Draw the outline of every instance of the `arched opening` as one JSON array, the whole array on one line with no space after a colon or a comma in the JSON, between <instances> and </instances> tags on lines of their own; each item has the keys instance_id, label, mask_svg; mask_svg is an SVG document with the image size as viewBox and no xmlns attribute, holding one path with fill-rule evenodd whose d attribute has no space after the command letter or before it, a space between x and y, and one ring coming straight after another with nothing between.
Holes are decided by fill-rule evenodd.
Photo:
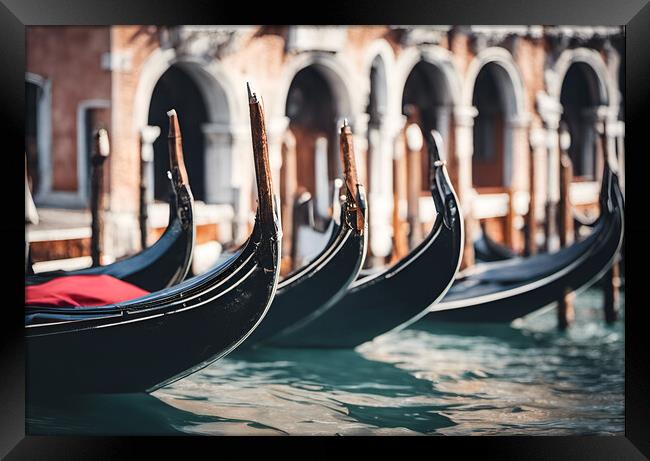
<instances>
[{"instance_id":1,"label":"arched opening","mask_svg":"<svg viewBox=\"0 0 650 461\"><path fill-rule=\"evenodd\" d=\"M513 179L516 166L515 143L521 139L518 122L523 115L521 104L522 95L516 91L521 89L518 79L508 62L488 61L480 67L473 84L472 103L476 110L476 116L473 123L472 184L480 195L478 205L475 201L474 209L483 232L491 239L504 244L518 251L523 247L523 220L517 213L515 206L515 198L517 191L521 189L521 177L516 184ZM472 239L477 236L468 234Z\"/></svg>"},{"instance_id":2,"label":"arched opening","mask_svg":"<svg viewBox=\"0 0 650 461\"><path fill-rule=\"evenodd\" d=\"M370 91L367 112L369 116L369 126L376 127L380 125L386 112L387 104L386 71L384 63L380 56L376 56L372 63L370 71Z\"/></svg>"},{"instance_id":3,"label":"arched opening","mask_svg":"<svg viewBox=\"0 0 650 461\"><path fill-rule=\"evenodd\" d=\"M208 120L207 108L200 88L189 74L178 66L173 65L162 75L154 87L149 108L148 121L149 125L161 127L160 136L153 142L154 152L154 199L168 201L169 183L166 174L169 167L167 141L167 134L169 129L167 111L173 108L178 112L183 142L184 158L192 190L195 200L204 201L206 196L205 173L205 137L202 127Z\"/></svg>"},{"instance_id":4,"label":"arched opening","mask_svg":"<svg viewBox=\"0 0 650 461\"><path fill-rule=\"evenodd\" d=\"M317 66L311 65L299 71L292 80L286 102L286 116L290 119L289 126L295 140L297 181L297 188L307 190L314 199L316 220L325 220L329 218L328 210L331 195L330 184L340 174L341 170L338 152L337 122L338 110L332 87L325 76Z\"/></svg>"},{"instance_id":5,"label":"arched opening","mask_svg":"<svg viewBox=\"0 0 650 461\"><path fill-rule=\"evenodd\" d=\"M594 181L598 174L598 166L599 161L597 143L597 124L599 120L598 111L599 106L606 103L600 100L598 86L598 78L591 66L582 62L576 62L571 65L567 71L562 84L560 99L563 109L562 120L569 132L571 140L568 150L573 166L574 181Z\"/></svg>"},{"instance_id":6,"label":"arched opening","mask_svg":"<svg viewBox=\"0 0 650 461\"><path fill-rule=\"evenodd\" d=\"M449 159L449 145L451 129L451 113L452 107L451 90L443 71L437 66L427 61L420 61L412 69L406 81L402 97L402 113L406 116L405 137L405 159L396 161L396 193L401 188L406 190L407 218L409 225L409 247L414 247L431 228L435 216L430 198L429 183L429 157L426 142L423 142L423 136L434 129L440 132L443 138L445 151L441 153L442 158ZM449 166L453 182L456 180L455 169L452 161ZM405 179L405 187L400 185L400 176Z\"/></svg>"},{"instance_id":7,"label":"arched opening","mask_svg":"<svg viewBox=\"0 0 650 461\"><path fill-rule=\"evenodd\" d=\"M32 82L26 81L25 84L25 151L27 162L27 173L28 181L32 196L36 196L39 191L39 158L38 145L39 131L38 114L39 102L43 95L42 87Z\"/></svg>"},{"instance_id":8,"label":"arched opening","mask_svg":"<svg viewBox=\"0 0 650 461\"><path fill-rule=\"evenodd\" d=\"M472 179L474 186L478 188L498 188L507 187L509 182L505 175L507 163L511 160L507 151L508 139L507 121L512 111L507 103L509 95L505 93L513 86L506 74L498 64L488 63L480 70L475 82L472 103L478 113L474 121L473 136Z\"/></svg>"},{"instance_id":9,"label":"arched opening","mask_svg":"<svg viewBox=\"0 0 650 461\"><path fill-rule=\"evenodd\" d=\"M441 154L448 159L451 123L451 112L453 104L451 96L451 89L442 70L433 64L425 61L420 61L412 69L406 81L402 98L402 112L407 118L407 125L416 122L424 133L436 128L442 135L446 152ZM423 176L423 183L424 190L428 190L427 184L428 180L428 158L426 154L422 156Z\"/></svg>"}]
</instances>

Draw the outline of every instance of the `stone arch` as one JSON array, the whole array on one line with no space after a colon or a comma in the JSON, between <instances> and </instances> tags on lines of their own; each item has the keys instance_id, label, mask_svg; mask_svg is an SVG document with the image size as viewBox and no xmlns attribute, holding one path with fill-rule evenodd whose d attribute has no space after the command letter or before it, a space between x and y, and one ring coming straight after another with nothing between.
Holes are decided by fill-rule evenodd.
<instances>
[{"instance_id":1,"label":"stone arch","mask_svg":"<svg viewBox=\"0 0 650 461\"><path fill-rule=\"evenodd\" d=\"M453 55L450 51L438 46L430 46L423 49L412 47L401 53L396 64L393 98L391 105L397 114L402 114L405 88L416 67L425 68L429 78L429 84L435 91L437 100L436 107L441 123L436 123L435 128L442 132L444 143L443 157L449 158L450 153L455 152L454 143L449 130L455 109L461 102L462 84L459 71L453 59ZM455 176L454 165L449 165L453 180Z\"/></svg>"},{"instance_id":2,"label":"stone arch","mask_svg":"<svg viewBox=\"0 0 650 461\"><path fill-rule=\"evenodd\" d=\"M366 97L367 107L370 103L369 97L379 97L379 102L382 107L384 116L388 115L392 109L390 106L391 100L391 96L394 92L394 82L395 60L394 52L386 40L382 39L372 41L365 51L363 60L362 73L364 79L371 79L374 67L376 73L375 88L381 94L371 95L371 92L373 84L372 80L368 80Z\"/></svg>"},{"instance_id":3,"label":"stone arch","mask_svg":"<svg viewBox=\"0 0 650 461\"><path fill-rule=\"evenodd\" d=\"M422 50L415 48L410 48L401 53L396 65L395 76L395 88L399 89L395 93L395 106L400 108L405 85L414 68L421 62L427 63L435 67L440 74L446 87L445 89L448 96L447 104L455 106L461 103L462 84L459 71L453 60L453 55L450 51L438 46L433 46Z\"/></svg>"},{"instance_id":4,"label":"stone arch","mask_svg":"<svg viewBox=\"0 0 650 461\"><path fill-rule=\"evenodd\" d=\"M491 62L500 68L498 82L506 97L506 104L509 111L513 116L525 117L527 113L523 80L520 72L511 54L505 48L497 47L490 47L480 52L469 65L464 81L462 93L462 105L471 107L473 96L475 83L478 76L483 67Z\"/></svg>"},{"instance_id":5,"label":"stone arch","mask_svg":"<svg viewBox=\"0 0 650 461\"><path fill-rule=\"evenodd\" d=\"M281 81L278 101L282 101L282 111L273 105L272 110L276 115L281 114L289 121L289 127L296 139L297 185L310 191L314 196L317 224L323 224L327 218L331 197L329 189L334 178L340 175L341 171L337 131L344 118L348 118L353 127L357 112L353 109L359 106L360 97L351 91L350 79L352 74L336 59L330 55L319 53L310 53L298 57L290 64ZM315 104L319 107L309 107Z\"/></svg>"},{"instance_id":6,"label":"stone arch","mask_svg":"<svg viewBox=\"0 0 650 461\"><path fill-rule=\"evenodd\" d=\"M611 75L604 61L598 51L585 48L575 48L562 52L549 75L549 95L557 101L562 107L561 119L571 135L571 142L567 151L573 162L575 180L597 180L600 176L602 161L597 135L598 125L604 122L614 122L618 117L620 97L615 76Z\"/></svg>"},{"instance_id":7,"label":"stone arch","mask_svg":"<svg viewBox=\"0 0 650 461\"><path fill-rule=\"evenodd\" d=\"M211 122L218 123L235 123L245 121L247 103L246 105L245 88L237 89L232 83L232 79L217 61L208 63L199 60L186 57L178 57L174 49L157 49L147 59L142 66L134 98L133 125L137 131L146 125L151 98L155 85L163 74L173 65L183 69L200 88L207 106Z\"/></svg>"},{"instance_id":8,"label":"stone arch","mask_svg":"<svg viewBox=\"0 0 650 461\"><path fill-rule=\"evenodd\" d=\"M582 63L590 68L596 78L594 82L595 86L595 91L598 96L600 105L608 105L614 107L618 107L619 101L618 91L616 89L616 82L612 79L600 54L594 49L582 48L569 49L562 52L553 66L552 73L547 76L548 95L559 101L564 80L571 66L577 63Z\"/></svg>"},{"instance_id":9,"label":"stone arch","mask_svg":"<svg viewBox=\"0 0 650 461\"><path fill-rule=\"evenodd\" d=\"M494 177L499 186L511 187L513 182L513 173L515 160L516 142L515 130L525 124L528 119L523 81L519 70L511 55L506 49L499 47L490 47L480 52L469 65L464 81L462 97L462 106L467 107L473 107L480 96L476 92L477 86L481 86L490 82L498 93L498 100L503 111L502 130L503 139L495 138L497 148L502 154L500 171L495 170ZM481 142L480 134L484 131L485 125L482 121L481 113L477 111L474 126L473 146ZM473 147L473 163L479 162ZM473 183L476 183L477 176L473 175Z\"/></svg>"},{"instance_id":10,"label":"stone arch","mask_svg":"<svg viewBox=\"0 0 650 461\"><path fill-rule=\"evenodd\" d=\"M269 116L280 118L284 117L287 100L292 82L298 73L309 66L318 70L328 83L334 95L338 117L348 117L352 123L355 114L360 113L359 109L363 106L361 90L352 91L355 86L351 80L354 74L350 68L341 62L334 56L328 53L318 52L300 54L286 64L284 73L280 79L273 101L269 108Z\"/></svg>"},{"instance_id":11,"label":"stone arch","mask_svg":"<svg viewBox=\"0 0 650 461\"><path fill-rule=\"evenodd\" d=\"M191 57L177 55L174 49L158 49L149 56L142 66L134 98L133 121L134 129L138 132L147 126L151 100L157 83L170 68L175 67L183 71L198 88L207 112L207 121L201 128L204 136L204 165L205 201L211 203L223 203L233 205L237 211L241 199L236 191L241 194L247 182L240 174L233 174L239 167L235 159L237 153L245 143L243 141L244 125L248 126L246 90L242 87L237 91L228 72L216 61L207 62ZM164 138L165 133L159 135Z\"/></svg>"}]
</instances>

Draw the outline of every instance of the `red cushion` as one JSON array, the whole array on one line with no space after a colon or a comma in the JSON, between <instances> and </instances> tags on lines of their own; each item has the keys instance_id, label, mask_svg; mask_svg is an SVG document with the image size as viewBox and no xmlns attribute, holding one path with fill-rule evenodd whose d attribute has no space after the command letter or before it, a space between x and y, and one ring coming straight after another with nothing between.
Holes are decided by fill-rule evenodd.
<instances>
[{"instance_id":1,"label":"red cushion","mask_svg":"<svg viewBox=\"0 0 650 461\"><path fill-rule=\"evenodd\" d=\"M61 307L78 307L107 305L129 300L149 294L149 292L129 283L107 275L79 275L77 276L63 276L38 285L27 286L25 293L25 304L32 306Z\"/></svg>"}]
</instances>

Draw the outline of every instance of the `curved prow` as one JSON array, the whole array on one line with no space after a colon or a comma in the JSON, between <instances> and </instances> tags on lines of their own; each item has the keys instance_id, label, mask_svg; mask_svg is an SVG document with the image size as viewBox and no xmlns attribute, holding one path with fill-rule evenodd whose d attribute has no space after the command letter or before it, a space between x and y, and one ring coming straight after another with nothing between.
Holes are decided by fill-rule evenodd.
<instances>
[{"instance_id":1,"label":"curved prow","mask_svg":"<svg viewBox=\"0 0 650 461\"><path fill-rule=\"evenodd\" d=\"M189 181L184 161L181 132L176 111L172 109L167 112L169 119L168 145L170 169L168 176L171 182L172 190L170 200L170 217L169 221L172 222L174 213L178 213L183 229L187 229L193 223L192 212L193 197L189 185Z\"/></svg>"},{"instance_id":2,"label":"curved prow","mask_svg":"<svg viewBox=\"0 0 650 461\"><path fill-rule=\"evenodd\" d=\"M342 162L344 169L344 178L347 189L347 196L353 201L348 211L355 215L352 223L355 230L360 233L364 231L365 222L363 204L360 199L359 186L353 142L353 137L351 129L346 118L340 131L340 147Z\"/></svg>"},{"instance_id":3,"label":"curved prow","mask_svg":"<svg viewBox=\"0 0 650 461\"><path fill-rule=\"evenodd\" d=\"M278 230L274 212L272 185L268 151L268 145L264 120L264 111L262 105L248 83L247 84L249 102L251 129L256 175L258 198L258 205L257 216L264 235L276 235Z\"/></svg>"},{"instance_id":4,"label":"curved prow","mask_svg":"<svg viewBox=\"0 0 650 461\"><path fill-rule=\"evenodd\" d=\"M430 158L429 185L435 205L437 211L442 214L444 224L447 228L451 229L456 219L459 219L460 212L458 208L456 195L451 186L445 167L446 161L442 160L440 154L443 147L443 142L441 134L436 130L431 130L426 137L428 151Z\"/></svg>"}]
</instances>

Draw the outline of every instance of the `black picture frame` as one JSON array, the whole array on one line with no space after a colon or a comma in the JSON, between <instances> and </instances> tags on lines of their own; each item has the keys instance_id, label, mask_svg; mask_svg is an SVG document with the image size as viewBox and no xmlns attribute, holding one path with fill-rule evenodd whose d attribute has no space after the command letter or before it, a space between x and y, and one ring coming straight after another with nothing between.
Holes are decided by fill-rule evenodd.
<instances>
[{"instance_id":1,"label":"black picture frame","mask_svg":"<svg viewBox=\"0 0 650 461\"><path fill-rule=\"evenodd\" d=\"M650 6L646 0L573 0L549 0L533 2L510 0L471 2L467 0L419 0L339 2L330 1L304 8L297 5L281 6L274 2L255 6L241 2L221 2L158 0L130 0L119 5L109 0L70 0L55 2L28 0L3 0L0 4L0 135L6 151L1 172L5 216L0 222L5 270L3 295L8 302L3 312L0 357L0 456L8 455L8 459L52 459L99 458L150 455L152 446L168 455L189 453L204 444L215 456L215 438L163 438L47 437L25 436L25 414L23 316L20 306L24 299L24 272L19 272L24 260L24 227L19 225L22 202L12 198L23 193L22 156L16 152L24 150L25 25L187 24L533 24L626 25L625 93L627 202L626 207L626 285L625 436L591 437L465 437L409 439L407 455L415 455L414 442L432 457L443 444L458 457L473 451L489 459L565 459L580 460L647 459L650 455L650 362L647 358L645 310L642 285L644 261L649 257L647 238L650 228L641 212L629 211L643 207L648 168L643 134L649 131L643 115L650 102ZM348 446L351 440L301 438L301 442L325 442L333 448ZM368 444L378 451L394 441L379 437ZM282 444L274 438L255 440L259 447ZM226 443L247 444L246 438L230 438ZM224 439L218 438L219 447L223 449Z\"/></svg>"}]
</instances>

